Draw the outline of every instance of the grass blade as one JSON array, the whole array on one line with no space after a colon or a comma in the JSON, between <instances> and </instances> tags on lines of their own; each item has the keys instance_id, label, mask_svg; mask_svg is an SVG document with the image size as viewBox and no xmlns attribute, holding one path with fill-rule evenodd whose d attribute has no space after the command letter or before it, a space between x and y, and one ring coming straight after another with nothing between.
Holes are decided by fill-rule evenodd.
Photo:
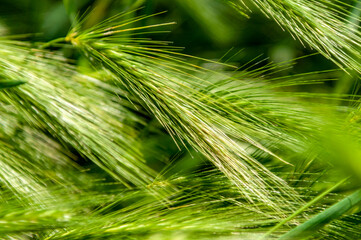
<instances>
[{"instance_id":1,"label":"grass blade","mask_svg":"<svg viewBox=\"0 0 361 240\"><path fill-rule=\"evenodd\" d=\"M314 217L297 227L282 236L281 236L280 240L301 239L310 234L315 232L323 227L323 226L340 217L361 203L361 188L355 192L342 200Z\"/></svg>"},{"instance_id":2,"label":"grass blade","mask_svg":"<svg viewBox=\"0 0 361 240\"><path fill-rule=\"evenodd\" d=\"M2 89L14 87L25 83L25 81L17 80L4 80L0 81L0 89Z\"/></svg>"}]
</instances>

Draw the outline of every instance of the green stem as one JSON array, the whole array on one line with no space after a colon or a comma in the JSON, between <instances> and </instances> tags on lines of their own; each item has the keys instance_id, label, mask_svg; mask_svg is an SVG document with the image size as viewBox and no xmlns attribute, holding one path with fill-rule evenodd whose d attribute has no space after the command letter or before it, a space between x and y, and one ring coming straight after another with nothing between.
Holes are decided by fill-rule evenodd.
<instances>
[{"instance_id":1,"label":"green stem","mask_svg":"<svg viewBox=\"0 0 361 240\"><path fill-rule=\"evenodd\" d=\"M279 238L280 240L297 239L301 239L310 234L310 232L314 232L320 229L325 225L330 222L340 217L361 203L361 188L352 194L325 210L309 220L290 231L285 234Z\"/></svg>"},{"instance_id":2,"label":"green stem","mask_svg":"<svg viewBox=\"0 0 361 240\"><path fill-rule=\"evenodd\" d=\"M282 226L288 222L293 219L298 215L305 211L305 210L319 201L323 198L328 194L337 188L347 180L350 178L347 178L342 180L333 186L329 189L325 191L321 194L300 208L291 215L279 223L271 229L264 235L259 239L264 239Z\"/></svg>"},{"instance_id":3,"label":"green stem","mask_svg":"<svg viewBox=\"0 0 361 240\"><path fill-rule=\"evenodd\" d=\"M55 39L43 44L44 45L41 45L40 49L44 49L49 47L56 43L65 42L66 42L65 37L63 37Z\"/></svg>"}]
</instances>

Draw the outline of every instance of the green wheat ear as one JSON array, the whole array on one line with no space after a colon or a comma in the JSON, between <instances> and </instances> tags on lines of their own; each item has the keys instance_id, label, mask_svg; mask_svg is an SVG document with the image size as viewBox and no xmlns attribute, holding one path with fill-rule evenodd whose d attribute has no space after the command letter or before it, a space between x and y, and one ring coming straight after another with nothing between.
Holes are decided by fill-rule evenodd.
<instances>
[{"instance_id":1,"label":"green wheat ear","mask_svg":"<svg viewBox=\"0 0 361 240\"><path fill-rule=\"evenodd\" d=\"M361 73L361 33L359 25L361 2L357 0L351 2L334 0L276 0L256 0L252 1L232 0L230 2L243 12L246 4L255 6L268 17L273 18L282 29L286 30L291 34L293 38L309 46L319 52L324 56L332 61L341 68L347 70L351 69Z\"/></svg>"},{"instance_id":2,"label":"green wheat ear","mask_svg":"<svg viewBox=\"0 0 361 240\"><path fill-rule=\"evenodd\" d=\"M266 203L272 208L278 209L279 213L283 214L276 202L281 202L288 198L299 202L303 202L284 181L273 173L249 154L240 142L244 142L280 160L283 160L262 144L262 139L275 138L276 134L284 134L283 130L277 129L283 133L275 133L273 126L266 124L261 131L262 125L268 121L265 116L256 117L252 111L253 107L246 102L250 101L243 98L243 103L249 107L241 108L238 102L232 103L231 94L232 90L221 89L223 81L231 81L232 77L219 73L219 82L214 84L205 77L212 72L186 61L186 56L176 52L162 42L153 41L143 38L136 38L131 36L173 23L158 24L138 27L129 26L151 16L142 16L132 19L122 20L123 15L119 15L100 23L89 29L81 30L82 26L78 25L73 28L65 39L80 50L96 69L109 72L114 80L118 83L146 109L151 113L168 132L181 149L190 146L203 155L231 179L239 187L240 191L248 200L256 205L258 201ZM268 111L259 104L259 112ZM273 194L278 191L283 193ZM269 200L274 198L279 200Z\"/></svg>"}]
</instances>

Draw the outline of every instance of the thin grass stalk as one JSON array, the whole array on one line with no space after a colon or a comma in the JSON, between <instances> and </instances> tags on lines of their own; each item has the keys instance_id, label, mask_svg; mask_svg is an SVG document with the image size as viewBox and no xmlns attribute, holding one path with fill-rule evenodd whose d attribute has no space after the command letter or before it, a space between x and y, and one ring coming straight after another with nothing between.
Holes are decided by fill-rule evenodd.
<instances>
[{"instance_id":1,"label":"thin grass stalk","mask_svg":"<svg viewBox=\"0 0 361 240\"><path fill-rule=\"evenodd\" d=\"M350 178L347 178L342 180L333 186L329 189L325 191L321 194L303 206L288 217L269 230L265 235L260 238L260 240L264 239L280 228L285 224L293 219L297 216L302 213L308 208L318 202L322 199L328 194L333 191Z\"/></svg>"},{"instance_id":2,"label":"thin grass stalk","mask_svg":"<svg viewBox=\"0 0 361 240\"><path fill-rule=\"evenodd\" d=\"M356 207L357 205L361 204L361 188L352 194L345 198L339 202L328 208L319 214L302 224L290 231L280 237L280 240L302 239L312 233L314 233L330 222L339 218Z\"/></svg>"}]
</instances>

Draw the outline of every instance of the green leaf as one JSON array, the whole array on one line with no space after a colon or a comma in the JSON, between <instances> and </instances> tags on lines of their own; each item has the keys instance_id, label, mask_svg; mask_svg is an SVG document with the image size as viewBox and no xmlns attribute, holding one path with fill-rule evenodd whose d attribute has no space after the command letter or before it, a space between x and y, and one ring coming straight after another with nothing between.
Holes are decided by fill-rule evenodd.
<instances>
[{"instance_id":1,"label":"green leaf","mask_svg":"<svg viewBox=\"0 0 361 240\"><path fill-rule=\"evenodd\" d=\"M0 81L0 89L9 88L17 86L25 83L25 81L19 80L4 80Z\"/></svg>"},{"instance_id":2,"label":"green leaf","mask_svg":"<svg viewBox=\"0 0 361 240\"><path fill-rule=\"evenodd\" d=\"M361 203L361 188L355 192L322 212L309 220L283 235L280 239L302 239L310 234L315 232L321 228L328 223L332 221L337 219L343 215L348 212Z\"/></svg>"}]
</instances>

